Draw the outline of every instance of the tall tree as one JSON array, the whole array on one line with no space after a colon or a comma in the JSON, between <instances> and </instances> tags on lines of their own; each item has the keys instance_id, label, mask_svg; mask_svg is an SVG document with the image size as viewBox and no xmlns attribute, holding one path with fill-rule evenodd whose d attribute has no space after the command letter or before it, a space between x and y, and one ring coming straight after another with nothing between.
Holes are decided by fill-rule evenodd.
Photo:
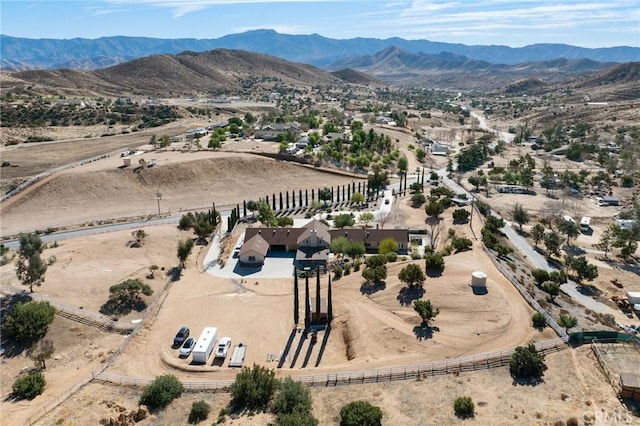
<instances>
[{"instance_id":1,"label":"tall tree","mask_svg":"<svg viewBox=\"0 0 640 426\"><path fill-rule=\"evenodd\" d=\"M191 252L195 242L191 239L185 239L187 240L182 240L178 242L177 255L179 261L179 265L181 269L186 269L186 261Z\"/></svg>"},{"instance_id":2,"label":"tall tree","mask_svg":"<svg viewBox=\"0 0 640 426\"><path fill-rule=\"evenodd\" d=\"M28 356L36 363L42 365L42 369L46 369L46 362L53 354L55 350L54 345L52 341L48 339L44 339L39 341L36 345L32 346L27 352Z\"/></svg>"},{"instance_id":3,"label":"tall tree","mask_svg":"<svg viewBox=\"0 0 640 426\"><path fill-rule=\"evenodd\" d=\"M47 269L47 265L42 259L40 255L44 249L44 244L38 235L34 233L23 234L19 234L19 239L18 258L16 272L18 278L22 284L29 287L31 293L33 293L33 287L41 285L45 280L45 274Z\"/></svg>"},{"instance_id":4,"label":"tall tree","mask_svg":"<svg viewBox=\"0 0 640 426\"><path fill-rule=\"evenodd\" d=\"M539 242L541 242L544 238L545 227L538 223L531 228L531 234L532 238L534 241L535 246L537 249Z\"/></svg>"},{"instance_id":5,"label":"tall tree","mask_svg":"<svg viewBox=\"0 0 640 426\"><path fill-rule=\"evenodd\" d=\"M550 255L558 256L559 254L560 247L562 243L560 235L552 231L550 231L544 234L544 243Z\"/></svg>"},{"instance_id":6,"label":"tall tree","mask_svg":"<svg viewBox=\"0 0 640 426\"><path fill-rule=\"evenodd\" d=\"M399 273L398 277L400 281L405 283L412 287L415 285L422 287L423 283L426 278L425 274L420 266L412 263L403 268Z\"/></svg>"},{"instance_id":7,"label":"tall tree","mask_svg":"<svg viewBox=\"0 0 640 426\"><path fill-rule=\"evenodd\" d=\"M298 325L299 319L299 297L298 280L298 276L297 269L295 269L294 272L294 324Z\"/></svg>"},{"instance_id":8,"label":"tall tree","mask_svg":"<svg viewBox=\"0 0 640 426\"><path fill-rule=\"evenodd\" d=\"M305 328L307 328L310 322L310 310L309 289L309 278L308 274L309 273L305 274Z\"/></svg>"},{"instance_id":9,"label":"tall tree","mask_svg":"<svg viewBox=\"0 0 640 426\"><path fill-rule=\"evenodd\" d=\"M332 196L332 189L328 187L324 187L324 188L318 190L318 196L319 200L324 201L324 205L326 206L327 205L327 201L331 200Z\"/></svg>"},{"instance_id":10,"label":"tall tree","mask_svg":"<svg viewBox=\"0 0 640 426\"><path fill-rule=\"evenodd\" d=\"M315 305L316 313L316 323L318 324L320 323L321 311L320 313L321 306L320 299L321 301L320 295L321 297L320 290L320 268L318 267L316 271L316 307Z\"/></svg>"},{"instance_id":11,"label":"tall tree","mask_svg":"<svg viewBox=\"0 0 640 426\"><path fill-rule=\"evenodd\" d=\"M511 213L513 219L519 226L520 231L522 232L522 225L529 223L529 215L527 210L519 203L515 203L515 204Z\"/></svg>"},{"instance_id":12,"label":"tall tree","mask_svg":"<svg viewBox=\"0 0 640 426\"><path fill-rule=\"evenodd\" d=\"M561 313L559 320L559 325L560 325L565 328L565 331L567 331L571 328L575 327L577 324L577 318L573 316L569 315L562 315Z\"/></svg>"},{"instance_id":13,"label":"tall tree","mask_svg":"<svg viewBox=\"0 0 640 426\"><path fill-rule=\"evenodd\" d=\"M331 274L328 274L328 289L327 316L327 320L329 327L331 323L331 322L333 318L332 303L332 291L331 278Z\"/></svg>"},{"instance_id":14,"label":"tall tree","mask_svg":"<svg viewBox=\"0 0 640 426\"><path fill-rule=\"evenodd\" d=\"M419 314L421 318L423 323L428 325L430 320L434 318L439 314L439 310L432 305L430 300L416 300L414 303L414 310Z\"/></svg>"}]
</instances>

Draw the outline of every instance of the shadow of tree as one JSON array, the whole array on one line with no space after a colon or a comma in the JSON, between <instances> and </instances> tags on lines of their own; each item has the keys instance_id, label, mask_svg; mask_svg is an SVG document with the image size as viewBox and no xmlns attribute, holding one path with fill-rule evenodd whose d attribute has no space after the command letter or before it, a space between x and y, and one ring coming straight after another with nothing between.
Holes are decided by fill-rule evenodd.
<instances>
[{"instance_id":1,"label":"shadow of tree","mask_svg":"<svg viewBox=\"0 0 640 426\"><path fill-rule=\"evenodd\" d=\"M426 275L431 278L436 278L442 276L443 272L444 269L438 269L430 268L426 270Z\"/></svg>"},{"instance_id":2,"label":"shadow of tree","mask_svg":"<svg viewBox=\"0 0 640 426\"><path fill-rule=\"evenodd\" d=\"M540 384L544 383L544 379L541 377L533 377L529 378L513 378L512 385L515 386L529 386L534 387Z\"/></svg>"},{"instance_id":3,"label":"shadow of tree","mask_svg":"<svg viewBox=\"0 0 640 426\"><path fill-rule=\"evenodd\" d=\"M370 295L383 290L386 288L386 284L384 281L377 283L363 283L360 288L361 294L369 296Z\"/></svg>"},{"instance_id":4,"label":"shadow of tree","mask_svg":"<svg viewBox=\"0 0 640 426\"><path fill-rule=\"evenodd\" d=\"M584 295L593 297L597 297L601 296L603 292L599 289L596 287L592 285L581 283L577 286L578 293L579 292Z\"/></svg>"},{"instance_id":5,"label":"shadow of tree","mask_svg":"<svg viewBox=\"0 0 640 426\"><path fill-rule=\"evenodd\" d=\"M114 299L110 299L100 307L99 312L104 315L110 316L117 315L126 315L135 310L135 311L139 312L144 310L147 306L146 302L140 298L134 302L122 302Z\"/></svg>"},{"instance_id":6,"label":"shadow of tree","mask_svg":"<svg viewBox=\"0 0 640 426\"><path fill-rule=\"evenodd\" d=\"M413 327L413 331L416 336L416 338L420 341L433 338L433 332L440 332L439 327L431 326L427 323L422 322L420 325Z\"/></svg>"},{"instance_id":7,"label":"shadow of tree","mask_svg":"<svg viewBox=\"0 0 640 426\"><path fill-rule=\"evenodd\" d=\"M421 286L412 286L408 287L403 287L399 292L397 299L402 306L406 306L412 304L413 301L422 298L425 292L424 288Z\"/></svg>"}]
</instances>

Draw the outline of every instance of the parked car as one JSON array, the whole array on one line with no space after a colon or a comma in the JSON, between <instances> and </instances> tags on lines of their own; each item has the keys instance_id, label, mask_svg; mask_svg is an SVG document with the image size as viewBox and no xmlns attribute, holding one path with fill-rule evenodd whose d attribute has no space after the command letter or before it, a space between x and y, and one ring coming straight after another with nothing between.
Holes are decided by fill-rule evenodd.
<instances>
[{"instance_id":1,"label":"parked car","mask_svg":"<svg viewBox=\"0 0 640 426\"><path fill-rule=\"evenodd\" d=\"M185 340L189 337L190 331L188 327L184 326L179 330L174 338L173 344L175 348L183 344Z\"/></svg>"},{"instance_id":2,"label":"parked car","mask_svg":"<svg viewBox=\"0 0 640 426\"><path fill-rule=\"evenodd\" d=\"M230 348L231 340L229 337L224 337L219 340L219 341L216 347L214 356L217 358L225 358L227 355L229 348Z\"/></svg>"},{"instance_id":3,"label":"parked car","mask_svg":"<svg viewBox=\"0 0 640 426\"><path fill-rule=\"evenodd\" d=\"M191 337L188 337L184 342L180 350L180 356L188 357L195 346L196 342L195 338Z\"/></svg>"},{"instance_id":4,"label":"parked car","mask_svg":"<svg viewBox=\"0 0 640 426\"><path fill-rule=\"evenodd\" d=\"M390 200L387 198L386 200L385 198L384 204L386 205L390 204Z\"/></svg>"}]
</instances>

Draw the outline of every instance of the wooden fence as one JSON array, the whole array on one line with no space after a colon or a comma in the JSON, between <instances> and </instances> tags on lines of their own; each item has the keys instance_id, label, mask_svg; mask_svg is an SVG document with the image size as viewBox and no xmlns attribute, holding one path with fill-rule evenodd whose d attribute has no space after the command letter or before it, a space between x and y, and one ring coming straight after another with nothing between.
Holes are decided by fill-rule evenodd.
<instances>
[{"instance_id":1,"label":"wooden fence","mask_svg":"<svg viewBox=\"0 0 640 426\"><path fill-rule=\"evenodd\" d=\"M516 348L495 352L485 353L437 361L371 370L362 370L292 377L292 379L308 386L320 386L324 387L355 384L384 382L405 380L463 372L467 372L507 366ZM149 378L138 378L101 372L94 375L95 380L122 385L137 386L145 386L155 379ZM185 389L192 391L200 391L205 390L217 392L227 392L233 381L228 380L195 382L183 382ZM558 351L568 347L562 339L558 338L535 343L537 350L541 353L545 354Z\"/></svg>"}]
</instances>

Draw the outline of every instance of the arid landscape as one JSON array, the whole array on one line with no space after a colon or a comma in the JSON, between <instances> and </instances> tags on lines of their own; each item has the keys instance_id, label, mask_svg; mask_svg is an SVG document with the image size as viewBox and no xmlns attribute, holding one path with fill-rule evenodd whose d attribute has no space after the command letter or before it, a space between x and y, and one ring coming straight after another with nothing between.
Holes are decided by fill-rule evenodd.
<instances>
[{"instance_id":1,"label":"arid landscape","mask_svg":"<svg viewBox=\"0 0 640 426\"><path fill-rule=\"evenodd\" d=\"M481 90L415 89L429 73L383 78L392 60L336 73L259 54L233 50L216 50L201 54L157 55L94 71L71 70L2 72L1 187L5 195L0 207L2 317L10 316L18 301L28 300L19 236L28 233L45 241L46 279L33 287L33 300L49 300L59 311L42 338L56 345L44 368L34 367L30 344L3 333L0 378L2 424L75 425L186 424L191 404L202 399L212 407L208 421L236 425L272 424L279 419L271 410L236 407L227 388L240 371L214 356L200 366L171 345L177 330L187 325L196 339L204 327L215 326L235 344L246 346L245 366L259 365L274 370L277 379L317 380L310 388L316 425L340 424L343 404L362 399L382 409L384 425L469 424L635 424L640 422L638 403L619 398L588 343L570 338L583 332L620 332L640 364L639 313L621 302L640 290L640 206L638 199L640 136L637 90L638 62L554 74L554 78L538 85L535 74L515 85L514 75L494 72ZM366 237L378 230L405 230L411 241L384 254L380 245L350 256L331 245L320 281L331 307L317 335L294 315L293 253L283 254L271 246L257 271L242 265L244 236L248 228L286 227L312 217L330 227L367 228ZM134 422L121 413L138 413L143 385L166 373L191 387L219 387L218 391L190 389L164 409L153 409ZM508 367L512 350L532 343L544 346L546 369L538 381L517 379ZM130 310L115 311L109 303L113 285L136 280L149 289ZM38 369L46 378L45 390L31 400L16 397L14 380ZM396 369L415 375L369 383L338 383L337 376L379 374ZM476 357L472 370L441 368L432 374L413 374L416 366ZM476 407L467 420L454 414L453 403L459 396L471 396ZM367 259L383 256L384 278L367 276ZM439 311L427 319L419 316L416 301L428 301ZM417 286L402 277L410 266L427 273ZM269 258L277 259L283 278L267 278ZM472 286L472 272L486 273L486 292ZM435 273L428 264L439 254L444 267ZM227 263L237 265L230 276L215 273ZM185 241L195 242L183 259L180 252ZM393 60L409 60L403 52L393 51ZM588 229L577 229L582 217L589 217ZM533 327L536 315L543 316L544 326ZM362 184L362 200L351 197ZM547 279L537 282L538 271L547 272ZM199 229L205 216L212 227ZM129 330L121 335L113 323ZM298 305L300 318L308 313Z\"/></svg>"}]
</instances>

